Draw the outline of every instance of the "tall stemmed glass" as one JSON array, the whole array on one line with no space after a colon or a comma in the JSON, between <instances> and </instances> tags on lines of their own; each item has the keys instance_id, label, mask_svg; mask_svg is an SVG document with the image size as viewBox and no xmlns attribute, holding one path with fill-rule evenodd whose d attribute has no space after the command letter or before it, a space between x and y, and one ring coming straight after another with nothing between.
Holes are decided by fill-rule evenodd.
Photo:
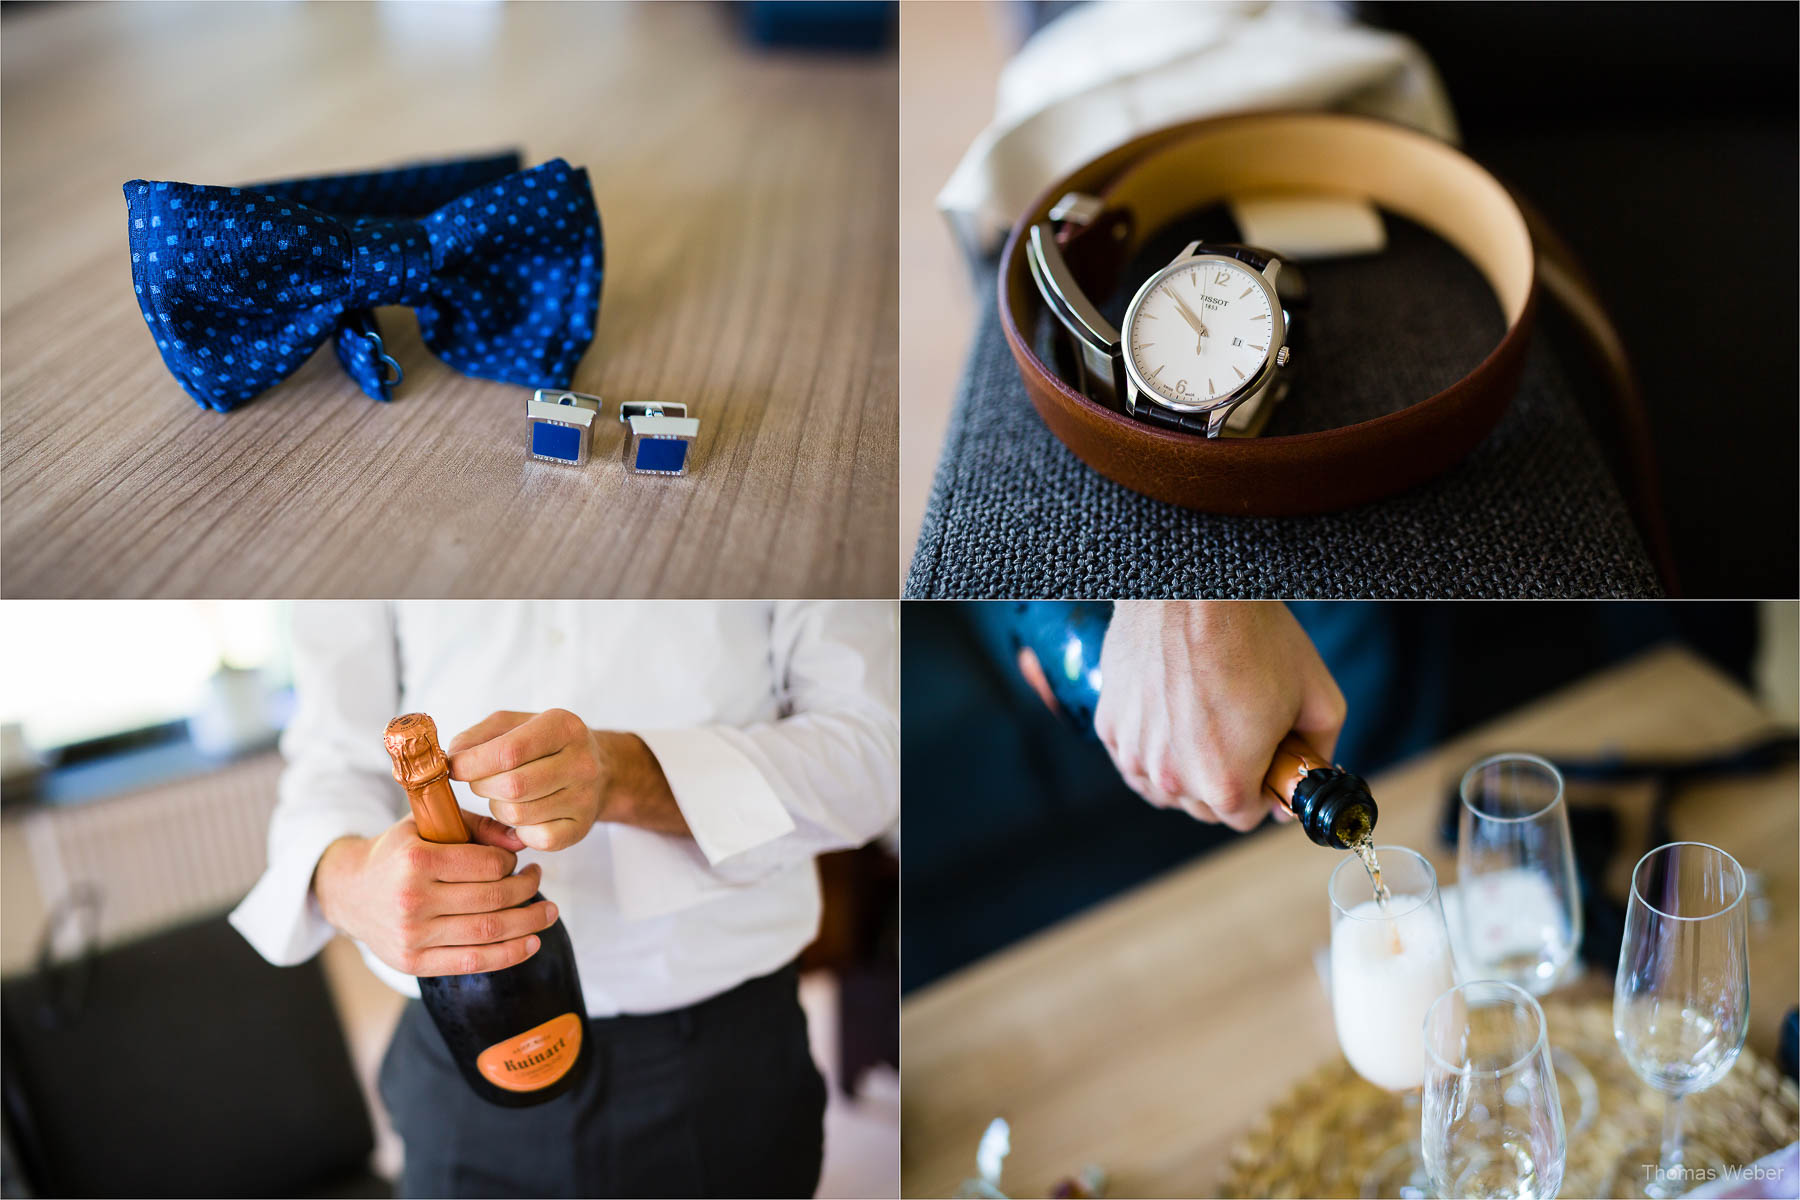
<instances>
[{"instance_id":1,"label":"tall stemmed glass","mask_svg":"<svg viewBox=\"0 0 1800 1200\"><path fill-rule=\"evenodd\" d=\"M1730 853L1703 843L1683 842L1660 846L1641 858L1634 870L1614 996L1614 1034L1626 1058L1640 1079L1668 1095L1657 1167L1652 1169L1641 1154L1625 1156L1623 1171L1630 1174L1634 1165L1642 1177L1619 1179L1653 1197L1678 1196L1700 1179L1685 1169L1681 1120L1683 1097L1714 1085L1730 1069L1745 1041L1750 1007L1744 871Z\"/></svg>"},{"instance_id":2,"label":"tall stemmed glass","mask_svg":"<svg viewBox=\"0 0 1800 1200\"><path fill-rule=\"evenodd\" d=\"M1534 754L1508 753L1486 757L1469 768L1461 780L1458 849L1458 880L1466 975L1503 980L1541 997L1560 983L1578 954L1583 934L1583 913L1562 774L1552 763ZM1552 1061L1569 1085L1567 1091L1578 1106L1572 1119L1575 1132L1585 1129L1595 1117L1599 1093L1590 1070L1572 1053L1553 1048Z\"/></svg>"},{"instance_id":3,"label":"tall stemmed glass","mask_svg":"<svg viewBox=\"0 0 1800 1200\"><path fill-rule=\"evenodd\" d=\"M1447 991L1431 1007L1423 1023L1426 1066L1421 1121L1423 1160L1435 1196L1527 1200L1551 1200L1562 1185L1566 1156L1566 1135L1542 1009L1529 993L1512 983L1480 979Z\"/></svg>"},{"instance_id":4,"label":"tall stemmed glass","mask_svg":"<svg viewBox=\"0 0 1800 1200\"><path fill-rule=\"evenodd\" d=\"M1499 754L1472 765L1462 778L1458 852L1458 878L1469 975L1512 982L1539 997L1555 986L1576 956L1584 931L1578 881L1561 772L1544 758L1527 754Z\"/></svg>"},{"instance_id":5,"label":"tall stemmed glass","mask_svg":"<svg viewBox=\"0 0 1800 1200\"><path fill-rule=\"evenodd\" d=\"M1418 1034L1426 1012L1436 998L1455 983L1454 963L1435 873L1429 861L1404 847L1382 846L1376 849L1389 897L1384 904L1376 898L1373 881L1358 858L1346 856L1332 874L1328 890L1332 906L1331 986L1334 1017L1340 1044L1351 1066L1365 1079L1386 1090L1416 1095L1424 1079L1424 1050ZM1364 1185L1365 1196L1423 1197L1426 1182L1416 1143L1403 1143L1379 1157Z\"/></svg>"}]
</instances>

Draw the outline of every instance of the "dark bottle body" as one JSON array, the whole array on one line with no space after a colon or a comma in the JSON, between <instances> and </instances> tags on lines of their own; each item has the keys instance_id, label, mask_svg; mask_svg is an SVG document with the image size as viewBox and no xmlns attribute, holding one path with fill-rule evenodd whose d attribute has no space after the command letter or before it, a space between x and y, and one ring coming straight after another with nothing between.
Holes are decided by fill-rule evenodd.
<instances>
[{"instance_id":1,"label":"dark bottle body","mask_svg":"<svg viewBox=\"0 0 1800 1200\"><path fill-rule=\"evenodd\" d=\"M496 972L419 978L421 997L462 1075L476 1093L493 1104L509 1107L526 1107L544 1103L577 1088L586 1074L591 1055L586 1044L586 1010L570 937L560 919L539 933L540 949L523 963ZM539 894L528 903L541 902Z\"/></svg>"}]
</instances>

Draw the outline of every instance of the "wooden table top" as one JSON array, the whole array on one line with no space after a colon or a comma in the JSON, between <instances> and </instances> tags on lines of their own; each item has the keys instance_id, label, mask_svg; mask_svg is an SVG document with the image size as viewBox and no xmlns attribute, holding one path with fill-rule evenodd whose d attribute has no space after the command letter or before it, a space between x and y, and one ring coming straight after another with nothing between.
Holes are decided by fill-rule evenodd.
<instances>
[{"instance_id":1,"label":"wooden table top","mask_svg":"<svg viewBox=\"0 0 1800 1200\"><path fill-rule=\"evenodd\" d=\"M1225 1173L1231 1147L1297 1080L1339 1053L1331 1012L1312 961L1330 935L1325 881L1339 858L1283 826L1245 839L979 962L907 999L902 1008L903 1195L948 1195L973 1172L978 1139L994 1116L1010 1119L1013 1147L1003 1181L1010 1196L1040 1196L1090 1162L1107 1169L1111 1196L1209 1195ZM1382 811L1378 840L1420 848L1448 884L1456 866L1432 832L1446 788L1479 756L1504 749L1587 756L1609 751L1678 757L1735 746L1776 726L1744 690L1684 649L1658 650L1559 692L1370 780ZM1751 931L1752 1049L1773 1058L1780 1019L1800 989L1799 775L1792 768L1692 787L1671 808L1676 836L1718 843L1763 876L1773 918ZM1626 894L1631 862L1620 862L1614 894ZM1589 974L1581 985L1609 994L1612 981ZM1643 832L1626 827L1627 846Z\"/></svg>"},{"instance_id":2,"label":"wooden table top","mask_svg":"<svg viewBox=\"0 0 1800 1200\"><path fill-rule=\"evenodd\" d=\"M906 347L906 369L900 382L905 418L901 432L900 503L902 570L914 553L960 379L975 332L978 307L994 303L990 288L978 288L945 219L936 207L936 197L969 146L993 116L999 74L1010 50L1008 30L1023 36L1003 3L905 4L900 21L900 93L904 116L899 218L902 242L900 322Z\"/></svg>"},{"instance_id":3,"label":"wooden table top","mask_svg":"<svg viewBox=\"0 0 1800 1200\"><path fill-rule=\"evenodd\" d=\"M9 596L887 596L897 594L897 68L895 59L756 52L739 37L728 5L55 5L9 13L5 21L0 299L0 584ZM132 295L122 183L134 177L226 185L512 147L533 164L558 155L590 170L607 240L598 334L573 384L609 402L586 470L530 461L525 452L524 389L458 375L423 349L410 309L382 309L382 328L407 377L391 405L367 399L325 348L285 383L230 415L201 410L165 370ZM689 478L634 477L621 466L618 402L682 399L703 423ZM399 505L419 512L415 532L392 534L381 522Z\"/></svg>"}]
</instances>

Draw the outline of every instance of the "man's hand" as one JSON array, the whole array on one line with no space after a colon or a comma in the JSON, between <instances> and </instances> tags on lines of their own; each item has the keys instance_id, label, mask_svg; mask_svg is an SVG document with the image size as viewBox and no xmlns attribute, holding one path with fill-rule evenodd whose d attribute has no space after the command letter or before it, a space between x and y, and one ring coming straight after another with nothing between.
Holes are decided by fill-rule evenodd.
<instances>
[{"instance_id":1,"label":"man's hand","mask_svg":"<svg viewBox=\"0 0 1800 1200\"><path fill-rule=\"evenodd\" d=\"M1257 827L1272 806L1260 787L1277 745L1290 730L1300 732L1322 755L1331 756L1347 712L1344 698L1303 630L1284 605L1275 602L1119 601L1101 653L1102 691L1095 715L1096 730L1129 787L1159 807L1179 806L1202 822L1222 822L1241 832Z\"/></svg>"},{"instance_id":2,"label":"man's hand","mask_svg":"<svg viewBox=\"0 0 1800 1200\"><path fill-rule=\"evenodd\" d=\"M313 889L328 922L369 947L383 963L411 976L434 976L490 972L521 963L540 948L537 933L556 921L557 909L549 900L523 906L537 891L541 869L534 864L514 875L517 853L525 844L497 820L465 812L463 817L475 841L464 844L437 844L422 840L410 816L372 840L346 836L328 846L314 872Z\"/></svg>"},{"instance_id":3,"label":"man's hand","mask_svg":"<svg viewBox=\"0 0 1800 1200\"><path fill-rule=\"evenodd\" d=\"M447 749L452 779L468 782L473 793L488 800L495 818L514 826L523 844L547 852L567 848L585 837L596 821L629 824L659 832L684 835L690 833L659 764L645 743L634 734L592 730L574 713L554 708L540 713L496 712L452 740Z\"/></svg>"}]
</instances>

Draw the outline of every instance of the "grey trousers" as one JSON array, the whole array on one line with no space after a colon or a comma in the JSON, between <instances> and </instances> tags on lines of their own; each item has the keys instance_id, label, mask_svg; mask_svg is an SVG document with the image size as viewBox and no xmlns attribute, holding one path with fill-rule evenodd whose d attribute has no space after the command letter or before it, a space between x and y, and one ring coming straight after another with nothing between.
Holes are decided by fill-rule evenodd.
<instances>
[{"instance_id":1,"label":"grey trousers","mask_svg":"<svg viewBox=\"0 0 1800 1200\"><path fill-rule=\"evenodd\" d=\"M406 1146L400 1195L410 1197L697 1197L724 1196L811 1197L820 1176L825 1086L809 1054L805 1016L798 1003L797 970L791 965L688 1008L657 1014L588 1020L589 1075L577 1089L535 1108L509 1109L486 1103L466 1085L421 1003L409 1003L380 1069L380 1093Z\"/></svg>"}]
</instances>

